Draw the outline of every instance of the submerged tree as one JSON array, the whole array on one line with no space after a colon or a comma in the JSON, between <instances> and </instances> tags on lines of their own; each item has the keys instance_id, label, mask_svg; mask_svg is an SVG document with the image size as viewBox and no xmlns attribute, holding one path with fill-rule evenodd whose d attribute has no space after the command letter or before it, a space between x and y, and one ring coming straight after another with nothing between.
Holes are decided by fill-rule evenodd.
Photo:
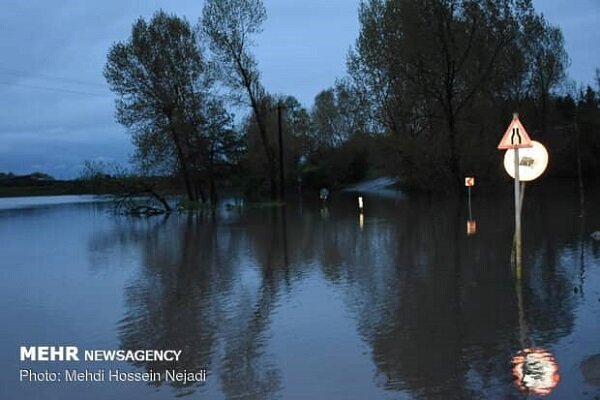
<instances>
[{"instance_id":1,"label":"submerged tree","mask_svg":"<svg viewBox=\"0 0 600 400\"><path fill-rule=\"evenodd\" d=\"M275 144L269 137L267 120L268 114L272 112L268 105L267 94L260 81L260 75L255 58L249 50L253 44L251 36L261 32L261 27L266 18L266 11L262 0L205 0L201 23L202 32L209 39L209 47L215 56L221 80L231 89L233 97L237 103L249 103L257 126L263 152L265 156L270 185L270 194L272 199L276 198L277 193L276 174L277 170Z\"/></svg>"},{"instance_id":2,"label":"submerged tree","mask_svg":"<svg viewBox=\"0 0 600 400\"><path fill-rule=\"evenodd\" d=\"M215 131L215 125L222 127L232 124L221 103L210 94L213 82L192 28L185 19L159 11L147 22L141 18L134 23L131 35L127 41L114 44L109 52L104 74L111 88L119 97L116 101L116 116L118 121L130 130L136 150L134 158L144 173L161 175L174 173L183 180L188 198L193 201L206 200L205 185L207 181L211 182L211 198L214 199L213 189L215 152L217 148L229 148L229 145L217 146L221 139L230 142L230 138L221 131Z\"/></svg>"}]
</instances>

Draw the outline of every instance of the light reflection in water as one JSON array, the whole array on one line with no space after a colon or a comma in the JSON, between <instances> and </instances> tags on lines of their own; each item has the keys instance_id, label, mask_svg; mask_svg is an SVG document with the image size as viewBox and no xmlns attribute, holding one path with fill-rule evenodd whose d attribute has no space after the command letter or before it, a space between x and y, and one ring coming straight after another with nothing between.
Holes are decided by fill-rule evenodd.
<instances>
[{"instance_id":1,"label":"light reflection in water","mask_svg":"<svg viewBox=\"0 0 600 400\"><path fill-rule=\"evenodd\" d=\"M521 390L527 393L538 395L546 395L550 394L560 381L559 367L557 362L551 352L541 348L529 348L521 351L512 359L513 369L513 374L516 378L515 385Z\"/></svg>"},{"instance_id":2,"label":"light reflection in water","mask_svg":"<svg viewBox=\"0 0 600 400\"><path fill-rule=\"evenodd\" d=\"M468 220L467 223L467 235L470 236L475 235L477 232L477 228L476 221L474 220Z\"/></svg>"}]
</instances>

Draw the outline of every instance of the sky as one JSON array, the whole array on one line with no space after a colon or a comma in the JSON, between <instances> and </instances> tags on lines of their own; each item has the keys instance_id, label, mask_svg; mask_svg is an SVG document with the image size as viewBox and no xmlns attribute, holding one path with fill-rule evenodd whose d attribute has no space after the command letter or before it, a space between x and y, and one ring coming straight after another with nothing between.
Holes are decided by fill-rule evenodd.
<instances>
[{"instance_id":1,"label":"sky","mask_svg":"<svg viewBox=\"0 0 600 400\"><path fill-rule=\"evenodd\" d=\"M114 121L114 97L106 85L102 72L110 45L129 38L132 23L139 17L149 19L156 10L162 9L186 18L195 25L201 13L203 0L106 0L100 1L62 0L58 1L36 0L11 1L3 0L0 4L0 46L2 53L0 60L0 172L29 173L35 171L46 172L58 178L73 178L80 174L84 160L99 160L126 165L133 150L127 131ZM333 84L336 78L344 76L346 55L358 36L359 27L357 13L360 0L264 0L268 16L262 33L255 38L256 46L254 50L265 87L272 93L295 95L306 107L311 107L315 94ZM571 62L568 75L578 83L593 83L594 69L600 66L600 0L534 0L535 7L552 23L561 27Z\"/></svg>"}]
</instances>

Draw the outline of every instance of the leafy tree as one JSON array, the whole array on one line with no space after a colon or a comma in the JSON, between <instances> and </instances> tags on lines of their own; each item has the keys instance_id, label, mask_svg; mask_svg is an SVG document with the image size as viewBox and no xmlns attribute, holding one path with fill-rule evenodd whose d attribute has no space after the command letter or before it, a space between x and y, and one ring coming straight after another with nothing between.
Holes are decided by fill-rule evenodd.
<instances>
[{"instance_id":1,"label":"leafy tree","mask_svg":"<svg viewBox=\"0 0 600 400\"><path fill-rule=\"evenodd\" d=\"M278 122L277 108L281 107L282 114L281 119L284 136L283 146L284 150L284 167L285 175L284 179L287 186L294 184L300 174L300 162L312 149L311 127L309 114L294 96L268 96L263 98L264 108L271 111L265 115L265 123L269 134L268 139L269 143L278 144ZM269 182L265 181L264 171L268 162L264 152L260 151L262 144L259 127L254 114L251 114L244 123L245 140L246 150L242 162L245 191L251 197L270 189Z\"/></svg>"},{"instance_id":2,"label":"leafy tree","mask_svg":"<svg viewBox=\"0 0 600 400\"><path fill-rule=\"evenodd\" d=\"M213 83L207 65L190 24L184 19L159 11L147 22L141 18L134 23L131 35L127 41L114 44L109 52L104 74L112 90L119 96L116 102L116 116L118 121L130 130L136 150L134 159L145 174L177 174L183 180L188 198L193 201L206 200L204 184L206 178L212 181L214 177L211 164L214 159L215 147L223 132L215 132L214 125L224 126L231 121L220 103L210 94Z\"/></svg>"},{"instance_id":3,"label":"leafy tree","mask_svg":"<svg viewBox=\"0 0 600 400\"><path fill-rule=\"evenodd\" d=\"M562 33L559 28L551 25L541 16L531 14L525 19L523 39L523 49L522 53L528 61L529 69L529 82L531 94L539 109L541 132L547 132L548 126L548 120L550 96L552 90L565 79L569 60L564 47L564 41Z\"/></svg>"},{"instance_id":4,"label":"leafy tree","mask_svg":"<svg viewBox=\"0 0 600 400\"><path fill-rule=\"evenodd\" d=\"M261 27L266 18L266 10L261 0L206 0L203 9L201 23L202 33L208 38L210 50L214 53L221 80L231 89L231 93L235 101L239 103L249 103L255 120L263 153L265 157L270 186L270 194L272 199L276 199L277 193L276 173L277 169L277 162L274 142L269 137L267 118L271 111L268 107L267 94L260 81L260 75L255 58L250 51L252 44L252 36L261 32Z\"/></svg>"},{"instance_id":5,"label":"leafy tree","mask_svg":"<svg viewBox=\"0 0 600 400\"><path fill-rule=\"evenodd\" d=\"M335 82L334 86L320 92L316 97L310 114L311 122L311 140L314 151L331 150L340 147L354 136L360 134L371 134L376 129L369 122L368 107L363 93L348 79L340 79Z\"/></svg>"},{"instance_id":6,"label":"leafy tree","mask_svg":"<svg viewBox=\"0 0 600 400\"><path fill-rule=\"evenodd\" d=\"M314 104L311 114L316 144L322 147L334 147L340 143L343 139L344 132L341 132L340 121L340 115L337 107L334 90L330 88L322 91L315 97Z\"/></svg>"},{"instance_id":7,"label":"leafy tree","mask_svg":"<svg viewBox=\"0 0 600 400\"><path fill-rule=\"evenodd\" d=\"M549 92L563 78L566 59L560 31L546 23L533 9L531 0L426 0L417 2L408 0L368 0L361 3L359 14L361 29L355 47L348 57L348 68L354 84L371 110L371 117L382 132L398 137L390 142L396 145L399 172L408 180L414 179L417 186L454 187L463 174L478 165L481 170L492 171L485 165L496 157L475 149L493 149L500 123L505 124L498 110L510 113L524 99L535 93L543 108ZM429 175L423 180L419 174ZM485 132L494 132L493 138ZM485 159L476 159L483 154Z\"/></svg>"}]
</instances>

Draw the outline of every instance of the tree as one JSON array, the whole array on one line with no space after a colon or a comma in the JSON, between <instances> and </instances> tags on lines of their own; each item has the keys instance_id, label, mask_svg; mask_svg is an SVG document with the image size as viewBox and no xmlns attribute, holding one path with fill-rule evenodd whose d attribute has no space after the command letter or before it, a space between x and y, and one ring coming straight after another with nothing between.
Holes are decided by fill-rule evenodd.
<instances>
[{"instance_id":1,"label":"tree","mask_svg":"<svg viewBox=\"0 0 600 400\"><path fill-rule=\"evenodd\" d=\"M286 187L294 183L298 177L299 173L300 160L310 152L313 146L312 142L310 118L309 114L294 96L267 96L262 99L264 110L272 110L265 117L264 122L267 128L269 143L278 143L278 107L281 107L281 122L285 138L283 145L285 180ZM250 114L244 122L245 153L242 162L245 191L250 196L263 193L267 184L267 192L271 187L265 179L264 174L265 167L268 162L265 153L261 151L262 143L259 126L254 114Z\"/></svg>"},{"instance_id":2,"label":"tree","mask_svg":"<svg viewBox=\"0 0 600 400\"><path fill-rule=\"evenodd\" d=\"M233 169L238 165L242 150L242 139L236 130L232 126L233 121L231 115L227 114L221 102L217 100L209 101L206 111L207 121L205 125L202 137L205 142L202 146L196 146L199 152L196 156L197 163L196 168L209 186L210 200L211 204L216 204L217 200L217 193L216 189L217 181L228 177Z\"/></svg>"},{"instance_id":3,"label":"tree","mask_svg":"<svg viewBox=\"0 0 600 400\"><path fill-rule=\"evenodd\" d=\"M134 160L145 174L176 174L183 180L188 198L193 201L206 199L203 182L206 178L205 170L211 171L209 149L220 136L215 134L214 126L216 121L221 125L230 123L230 118L220 104L211 94L213 82L192 28L186 20L159 10L148 23L142 17L134 23L131 35L127 41L114 44L110 49L104 73L112 91L119 96L116 102L116 119L130 130L135 148Z\"/></svg>"},{"instance_id":4,"label":"tree","mask_svg":"<svg viewBox=\"0 0 600 400\"><path fill-rule=\"evenodd\" d=\"M261 0L206 0L204 4L201 22L201 29L204 35L208 38L210 50L214 53L221 79L231 90L234 100L240 103L249 103L256 122L263 152L265 156L270 185L270 198L275 199L277 195L276 172L276 153L274 144L269 138L266 118L270 111L265 100L267 94L260 82L260 75L255 58L250 52L250 48L253 44L251 36L261 32L261 27L266 18L266 10Z\"/></svg>"},{"instance_id":5,"label":"tree","mask_svg":"<svg viewBox=\"0 0 600 400\"><path fill-rule=\"evenodd\" d=\"M358 134L369 134L376 130L369 122L369 108L365 94L348 79L337 79L334 86L321 91L316 97L310 114L311 120L311 138L313 142L314 150L329 150L340 147L354 136Z\"/></svg>"},{"instance_id":6,"label":"tree","mask_svg":"<svg viewBox=\"0 0 600 400\"><path fill-rule=\"evenodd\" d=\"M334 147L342 141L342 132L340 132L340 117L336 102L334 90L330 88L322 91L315 97L314 104L311 114L315 139L316 144L320 147Z\"/></svg>"},{"instance_id":7,"label":"tree","mask_svg":"<svg viewBox=\"0 0 600 400\"><path fill-rule=\"evenodd\" d=\"M485 132L500 130L498 109L511 108L508 115L526 98L534 92L544 108L550 91L562 78L566 60L560 30L549 25L534 11L531 0L426 0L417 2L408 0L368 0L361 3L359 14L361 29L355 47L349 55L348 69L354 85L363 96L375 126L379 126L384 133L396 137L397 153L406 179L428 171L427 179L416 179L422 184L439 187L458 187L457 182L464 173L480 162L475 159L483 154L474 149L492 149L494 139ZM491 153L484 156L492 161Z\"/></svg>"},{"instance_id":8,"label":"tree","mask_svg":"<svg viewBox=\"0 0 600 400\"><path fill-rule=\"evenodd\" d=\"M565 79L569 60L564 47L564 39L560 29L549 24L544 17L533 14L525 18L523 41L523 54L528 60L530 77L529 81L531 93L539 108L541 131L546 133L548 128L549 98L552 90Z\"/></svg>"}]
</instances>

